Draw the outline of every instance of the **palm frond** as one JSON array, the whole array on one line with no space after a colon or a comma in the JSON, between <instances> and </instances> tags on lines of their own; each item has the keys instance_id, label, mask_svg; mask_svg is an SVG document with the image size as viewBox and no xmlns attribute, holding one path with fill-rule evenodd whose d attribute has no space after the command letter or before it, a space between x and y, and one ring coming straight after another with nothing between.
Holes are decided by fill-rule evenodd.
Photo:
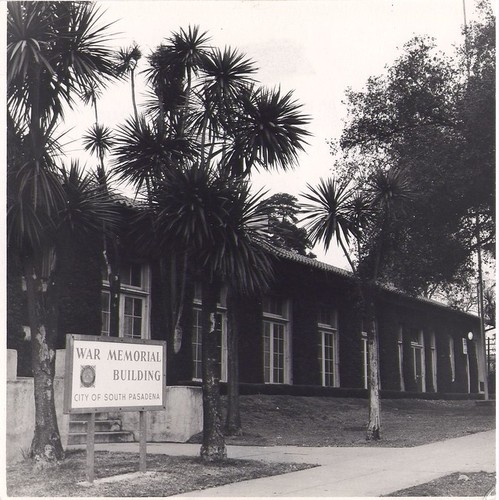
<instances>
[{"instance_id":1,"label":"palm frond","mask_svg":"<svg viewBox=\"0 0 499 500\"><path fill-rule=\"evenodd\" d=\"M35 249L51 239L53 235L59 211L64 205L64 194L61 187L60 181L50 157L46 156L37 161L32 161L21 156L16 158L18 163L9 163L7 171L7 222L8 244L20 249Z\"/></svg>"},{"instance_id":2,"label":"palm frond","mask_svg":"<svg viewBox=\"0 0 499 500\"><path fill-rule=\"evenodd\" d=\"M109 38L107 31L110 25L99 25L102 16L94 4L81 2L8 2L7 56L8 104L13 116L18 121L26 121L33 113L44 121L47 128L63 114L63 105L73 105L73 95L81 92L94 84L102 86L107 79L113 77L111 52L107 45Z\"/></svg>"},{"instance_id":3,"label":"palm frond","mask_svg":"<svg viewBox=\"0 0 499 500\"><path fill-rule=\"evenodd\" d=\"M66 5L66 11L63 17L58 18L58 35L55 41L54 57L56 56L54 65L60 81L61 85L65 87L69 93L72 88L84 88L96 81L100 86L107 80L114 77L113 52L108 46L112 36L107 32L113 23L99 25L104 14L96 4L88 3L71 3L59 2Z\"/></svg>"},{"instance_id":4,"label":"palm frond","mask_svg":"<svg viewBox=\"0 0 499 500\"><path fill-rule=\"evenodd\" d=\"M207 248L204 256L205 266L212 268L217 277L224 279L233 288L244 294L248 294L264 290L269 287L274 277L272 259L259 242L269 240L267 211L262 201L266 193L261 191L251 195L249 184L236 182L229 186L230 193L228 199L225 224L219 228L215 237L217 244L210 248Z\"/></svg>"},{"instance_id":5,"label":"palm frond","mask_svg":"<svg viewBox=\"0 0 499 500\"><path fill-rule=\"evenodd\" d=\"M208 37L206 33L200 33L199 27L189 27L187 31L183 29L173 33L166 43L161 44L148 58L149 66L145 71L147 82L153 89L164 111L173 111L181 109L185 106L188 98L191 75L197 73L206 54Z\"/></svg>"},{"instance_id":6,"label":"palm frond","mask_svg":"<svg viewBox=\"0 0 499 500\"><path fill-rule=\"evenodd\" d=\"M354 219L351 201L353 193L352 189L348 187L348 183L339 183L333 179L326 180L322 179L317 187L307 184L308 192L302 193L303 198L313 203L303 205L303 212L307 215L301 220L306 223L306 228L313 243L317 243L322 242L327 251L331 243L335 238L338 243L348 244L351 237L357 235L357 229L354 224Z\"/></svg>"},{"instance_id":7,"label":"palm frond","mask_svg":"<svg viewBox=\"0 0 499 500\"><path fill-rule=\"evenodd\" d=\"M184 138L174 136L174 130L172 135L167 135L164 128L159 128L155 123L149 124L142 116L138 120L128 119L125 124L118 128L114 152L114 170L119 180L130 182L138 191L149 184L151 186L163 177L164 173L173 166L189 160L194 157L194 153L189 142Z\"/></svg>"},{"instance_id":8,"label":"palm frond","mask_svg":"<svg viewBox=\"0 0 499 500\"><path fill-rule=\"evenodd\" d=\"M204 56L208 47L206 45L209 40L209 37L206 32L200 32L199 26L189 26L187 31L181 28L179 32L174 32L169 39L176 63L182 65L186 71L197 70L201 64Z\"/></svg>"},{"instance_id":9,"label":"palm frond","mask_svg":"<svg viewBox=\"0 0 499 500\"><path fill-rule=\"evenodd\" d=\"M379 210L393 212L398 207L402 208L404 204L412 199L414 195L409 179L404 170L393 168L386 169L378 168L368 179L368 191L372 198L372 205Z\"/></svg>"},{"instance_id":10,"label":"palm frond","mask_svg":"<svg viewBox=\"0 0 499 500\"><path fill-rule=\"evenodd\" d=\"M154 205L157 209L156 231L162 238L162 246L168 246L193 252L201 250L204 245L210 245L214 243L212 229L223 221L223 204L221 200L222 194L215 189L215 178L210 168L203 168L198 165L194 164L186 168L173 168L165 173L165 178L159 181L154 192Z\"/></svg>"},{"instance_id":11,"label":"palm frond","mask_svg":"<svg viewBox=\"0 0 499 500\"><path fill-rule=\"evenodd\" d=\"M85 170L79 166L78 162L72 161L69 168L64 166L59 170L66 201L64 208L59 213L59 228L71 233L78 232L82 234L101 234L105 228L108 233L116 232L120 222L120 213L108 185L104 190L92 173Z\"/></svg>"},{"instance_id":12,"label":"palm frond","mask_svg":"<svg viewBox=\"0 0 499 500\"><path fill-rule=\"evenodd\" d=\"M217 48L208 53L202 60L202 64L203 76L202 81L203 91L210 102L222 102L234 99L240 92L242 88L246 87L254 81L251 77L257 70L253 62L244 55L233 49L227 47L223 52Z\"/></svg>"},{"instance_id":13,"label":"palm frond","mask_svg":"<svg viewBox=\"0 0 499 500\"><path fill-rule=\"evenodd\" d=\"M234 130L234 141L243 155L248 169L256 163L259 167L266 169L280 168L284 170L288 169L295 165L298 157L298 152L304 150L305 138L311 134L304 128L311 120L300 111L301 105L296 101L292 99L292 91L282 96L279 89L269 90L261 87L255 91L244 93L241 99L242 110Z\"/></svg>"},{"instance_id":14,"label":"palm frond","mask_svg":"<svg viewBox=\"0 0 499 500\"><path fill-rule=\"evenodd\" d=\"M359 237L361 232L373 221L376 211L375 207L373 205L372 197L368 195L364 192L354 191L350 198L349 207L351 214L355 237Z\"/></svg>"},{"instance_id":15,"label":"palm frond","mask_svg":"<svg viewBox=\"0 0 499 500\"><path fill-rule=\"evenodd\" d=\"M115 73L117 77L122 78L129 74L130 72L135 70L137 66L138 62L142 58L142 53L138 44L134 43L130 46L121 48L114 54Z\"/></svg>"},{"instance_id":16,"label":"palm frond","mask_svg":"<svg viewBox=\"0 0 499 500\"><path fill-rule=\"evenodd\" d=\"M82 101L85 105L91 104L92 106L102 95L103 87L99 87L98 82L89 82L89 84L83 88L80 92L80 97Z\"/></svg>"},{"instance_id":17,"label":"palm frond","mask_svg":"<svg viewBox=\"0 0 499 500\"><path fill-rule=\"evenodd\" d=\"M89 130L83 135L83 144L85 151L87 151L91 154L96 154L100 159L110 152L115 142L113 138L113 133L111 129L105 126L98 124L93 124Z\"/></svg>"},{"instance_id":18,"label":"palm frond","mask_svg":"<svg viewBox=\"0 0 499 500\"><path fill-rule=\"evenodd\" d=\"M247 293L268 285L272 275L270 258L258 243L259 239L265 238L267 223L267 215L261 204L262 193L251 195L247 184L231 181L217 175L216 171L210 166L194 164L184 168L176 168L169 170L164 179L158 184L154 193L152 208L153 232L157 237L155 243L161 248L167 247L174 251L187 254L200 270L217 279L225 279L243 292Z\"/></svg>"}]
</instances>

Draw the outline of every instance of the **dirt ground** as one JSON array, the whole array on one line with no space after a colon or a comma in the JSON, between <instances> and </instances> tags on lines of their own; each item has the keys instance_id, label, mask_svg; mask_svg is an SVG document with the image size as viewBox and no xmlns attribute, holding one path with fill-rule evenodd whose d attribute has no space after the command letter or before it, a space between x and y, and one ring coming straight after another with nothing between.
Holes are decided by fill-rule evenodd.
<instances>
[{"instance_id":1,"label":"dirt ground","mask_svg":"<svg viewBox=\"0 0 499 500\"><path fill-rule=\"evenodd\" d=\"M221 463L204 464L200 458L186 457L176 457L164 455L149 455L147 459L147 474L109 483L94 482L93 487L79 484L86 481L86 453L82 450L69 452L61 464L42 469L37 468L32 462L26 461L7 468L7 495L17 497L119 497L164 497L251 479L288 473L314 466L309 464L292 464L266 463L248 460L228 460ZM139 454L97 451L95 455L95 479L112 477L137 472L139 467Z\"/></svg>"}]
</instances>

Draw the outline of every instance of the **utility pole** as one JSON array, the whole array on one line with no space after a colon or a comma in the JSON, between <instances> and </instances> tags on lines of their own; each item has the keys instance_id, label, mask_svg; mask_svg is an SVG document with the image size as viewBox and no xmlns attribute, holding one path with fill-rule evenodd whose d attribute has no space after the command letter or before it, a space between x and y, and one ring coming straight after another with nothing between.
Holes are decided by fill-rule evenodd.
<instances>
[{"instance_id":1,"label":"utility pole","mask_svg":"<svg viewBox=\"0 0 499 500\"><path fill-rule=\"evenodd\" d=\"M477 210L476 217L476 229L477 256L478 264L478 305L480 321L480 356L482 359L483 372L484 378L484 399L489 400L488 381L488 368L486 348L485 322L484 315L483 282L480 227L479 213ZM469 82L470 74L470 59L468 33L466 14L466 0L463 0L464 33L465 39L466 65L468 80Z\"/></svg>"}]
</instances>

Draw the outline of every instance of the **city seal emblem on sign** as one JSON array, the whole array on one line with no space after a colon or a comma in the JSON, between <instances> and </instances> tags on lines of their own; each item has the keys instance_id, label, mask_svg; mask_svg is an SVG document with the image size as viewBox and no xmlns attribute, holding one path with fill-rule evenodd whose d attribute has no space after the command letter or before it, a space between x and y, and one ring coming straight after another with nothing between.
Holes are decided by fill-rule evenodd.
<instances>
[{"instance_id":1,"label":"city seal emblem on sign","mask_svg":"<svg viewBox=\"0 0 499 500\"><path fill-rule=\"evenodd\" d=\"M91 387L95 387L95 382L96 374L95 365L82 365L81 368L80 375L81 387L85 387L87 388Z\"/></svg>"}]
</instances>

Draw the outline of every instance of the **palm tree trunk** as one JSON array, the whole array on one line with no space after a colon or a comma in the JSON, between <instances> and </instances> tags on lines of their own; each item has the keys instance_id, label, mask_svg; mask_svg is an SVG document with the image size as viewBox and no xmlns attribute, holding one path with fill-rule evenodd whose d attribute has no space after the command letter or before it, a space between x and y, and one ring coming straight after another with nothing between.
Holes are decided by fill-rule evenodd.
<instances>
[{"instance_id":1,"label":"palm tree trunk","mask_svg":"<svg viewBox=\"0 0 499 500\"><path fill-rule=\"evenodd\" d=\"M364 283L364 299L366 306L366 319L368 323L368 357L369 383L368 387L369 391L369 421L366 436L367 440L381 440L381 407L379 389L380 391L379 352L379 342L378 329L376 323L376 283L380 270L382 253L384 248L382 236L375 245L374 264L371 278ZM382 220L382 226L381 235L386 234L388 222L387 214L385 213Z\"/></svg>"},{"instance_id":2,"label":"palm tree trunk","mask_svg":"<svg viewBox=\"0 0 499 500\"><path fill-rule=\"evenodd\" d=\"M228 328L227 334L228 344L228 367L227 394L228 398L227 405L227 412L225 426L226 435L238 436L242 435L242 431L240 411L239 388L239 367L238 344L239 333L237 319L236 302L237 298L231 286L228 291L227 300Z\"/></svg>"},{"instance_id":3,"label":"palm tree trunk","mask_svg":"<svg viewBox=\"0 0 499 500\"><path fill-rule=\"evenodd\" d=\"M132 101L135 119L137 122L138 120L138 113L136 101L135 92L135 83L134 70L133 68L130 72L131 80L131 87Z\"/></svg>"},{"instance_id":4,"label":"palm tree trunk","mask_svg":"<svg viewBox=\"0 0 499 500\"><path fill-rule=\"evenodd\" d=\"M55 408L54 394L56 323L56 316L57 310L55 301L51 295L53 285L50 279L45 289L40 275L35 264L37 260L33 252L29 251L28 255L23 256L23 270L26 283L27 301L32 351L32 369L34 381L35 416L35 426L34 435L30 449L30 456L38 462L53 462L64 458L64 451L62 447ZM31 111L30 130L31 147L30 156L32 160L38 167L44 150L44 145L41 121L40 106L40 70L37 66ZM43 249L37 249L39 257L38 261L43 261ZM37 210L36 192L34 192L33 209Z\"/></svg>"},{"instance_id":5,"label":"palm tree trunk","mask_svg":"<svg viewBox=\"0 0 499 500\"><path fill-rule=\"evenodd\" d=\"M53 286L50 282L45 292L42 280L36 272L33 258L26 256L23 263L26 286L29 323L31 332L32 354L32 368L34 380L35 420L35 429L29 455L38 462L54 462L64 458L64 451L62 447L55 408L54 389L55 364L56 316L57 312Z\"/></svg>"},{"instance_id":6,"label":"palm tree trunk","mask_svg":"<svg viewBox=\"0 0 499 500\"><path fill-rule=\"evenodd\" d=\"M350 257L348 250L345 245L343 241L344 240L340 240L340 245L343 252L351 268L353 273L357 272L354 264ZM359 259L360 257L360 249L359 251Z\"/></svg>"},{"instance_id":7,"label":"palm tree trunk","mask_svg":"<svg viewBox=\"0 0 499 500\"><path fill-rule=\"evenodd\" d=\"M216 374L218 358L217 339L215 325L217 297L220 287L211 281L203 282L202 297L202 378L203 400L203 441L200 453L202 460L206 462L220 461L226 459L227 454L222 426L219 381Z\"/></svg>"},{"instance_id":8,"label":"palm tree trunk","mask_svg":"<svg viewBox=\"0 0 499 500\"><path fill-rule=\"evenodd\" d=\"M121 290L120 267L119 249L115 239L107 245L106 254L108 267L107 271L108 275L110 295L110 320L109 335L115 337L119 337L120 319L120 294Z\"/></svg>"},{"instance_id":9,"label":"palm tree trunk","mask_svg":"<svg viewBox=\"0 0 499 500\"><path fill-rule=\"evenodd\" d=\"M99 123L98 115L97 100L94 93L92 99L92 103L94 108L95 122L96 127Z\"/></svg>"},{"instance_id":10,"label":"palm tree trunk","mask_svg":"<svg viewBox=\"0 0 499 500\"><path fill-rule=\"evenodd\" d=\"M183 314L183 310L185 298L185 292L187 279L188 265L188 255L186 252L183 259L182 268L180 279L180 290L176 301L175 302L175 308L173 317L174 325L174 352L176 355L180 351L183 337L183 330L181 325L181 321ZM176 285L174 289L178 289Z\"/></svg>"},{"instance_id":11,"label":"palm tree trunk","mask_svg":"<svg viewBox=\"0 0 499 500\"><path fill-rule=\"evenodd\" d=\"M364 293L363 301L365 305L365 317L368 328L367 334L368 362L368 383L369 417L368 425L366 435L367 440L381 440L381 411L380 396L379 392L380 388L379 359L379 349L378 330L376 324L376 317L374 284L363 285Z\"/></svg>"}]
</instances>

